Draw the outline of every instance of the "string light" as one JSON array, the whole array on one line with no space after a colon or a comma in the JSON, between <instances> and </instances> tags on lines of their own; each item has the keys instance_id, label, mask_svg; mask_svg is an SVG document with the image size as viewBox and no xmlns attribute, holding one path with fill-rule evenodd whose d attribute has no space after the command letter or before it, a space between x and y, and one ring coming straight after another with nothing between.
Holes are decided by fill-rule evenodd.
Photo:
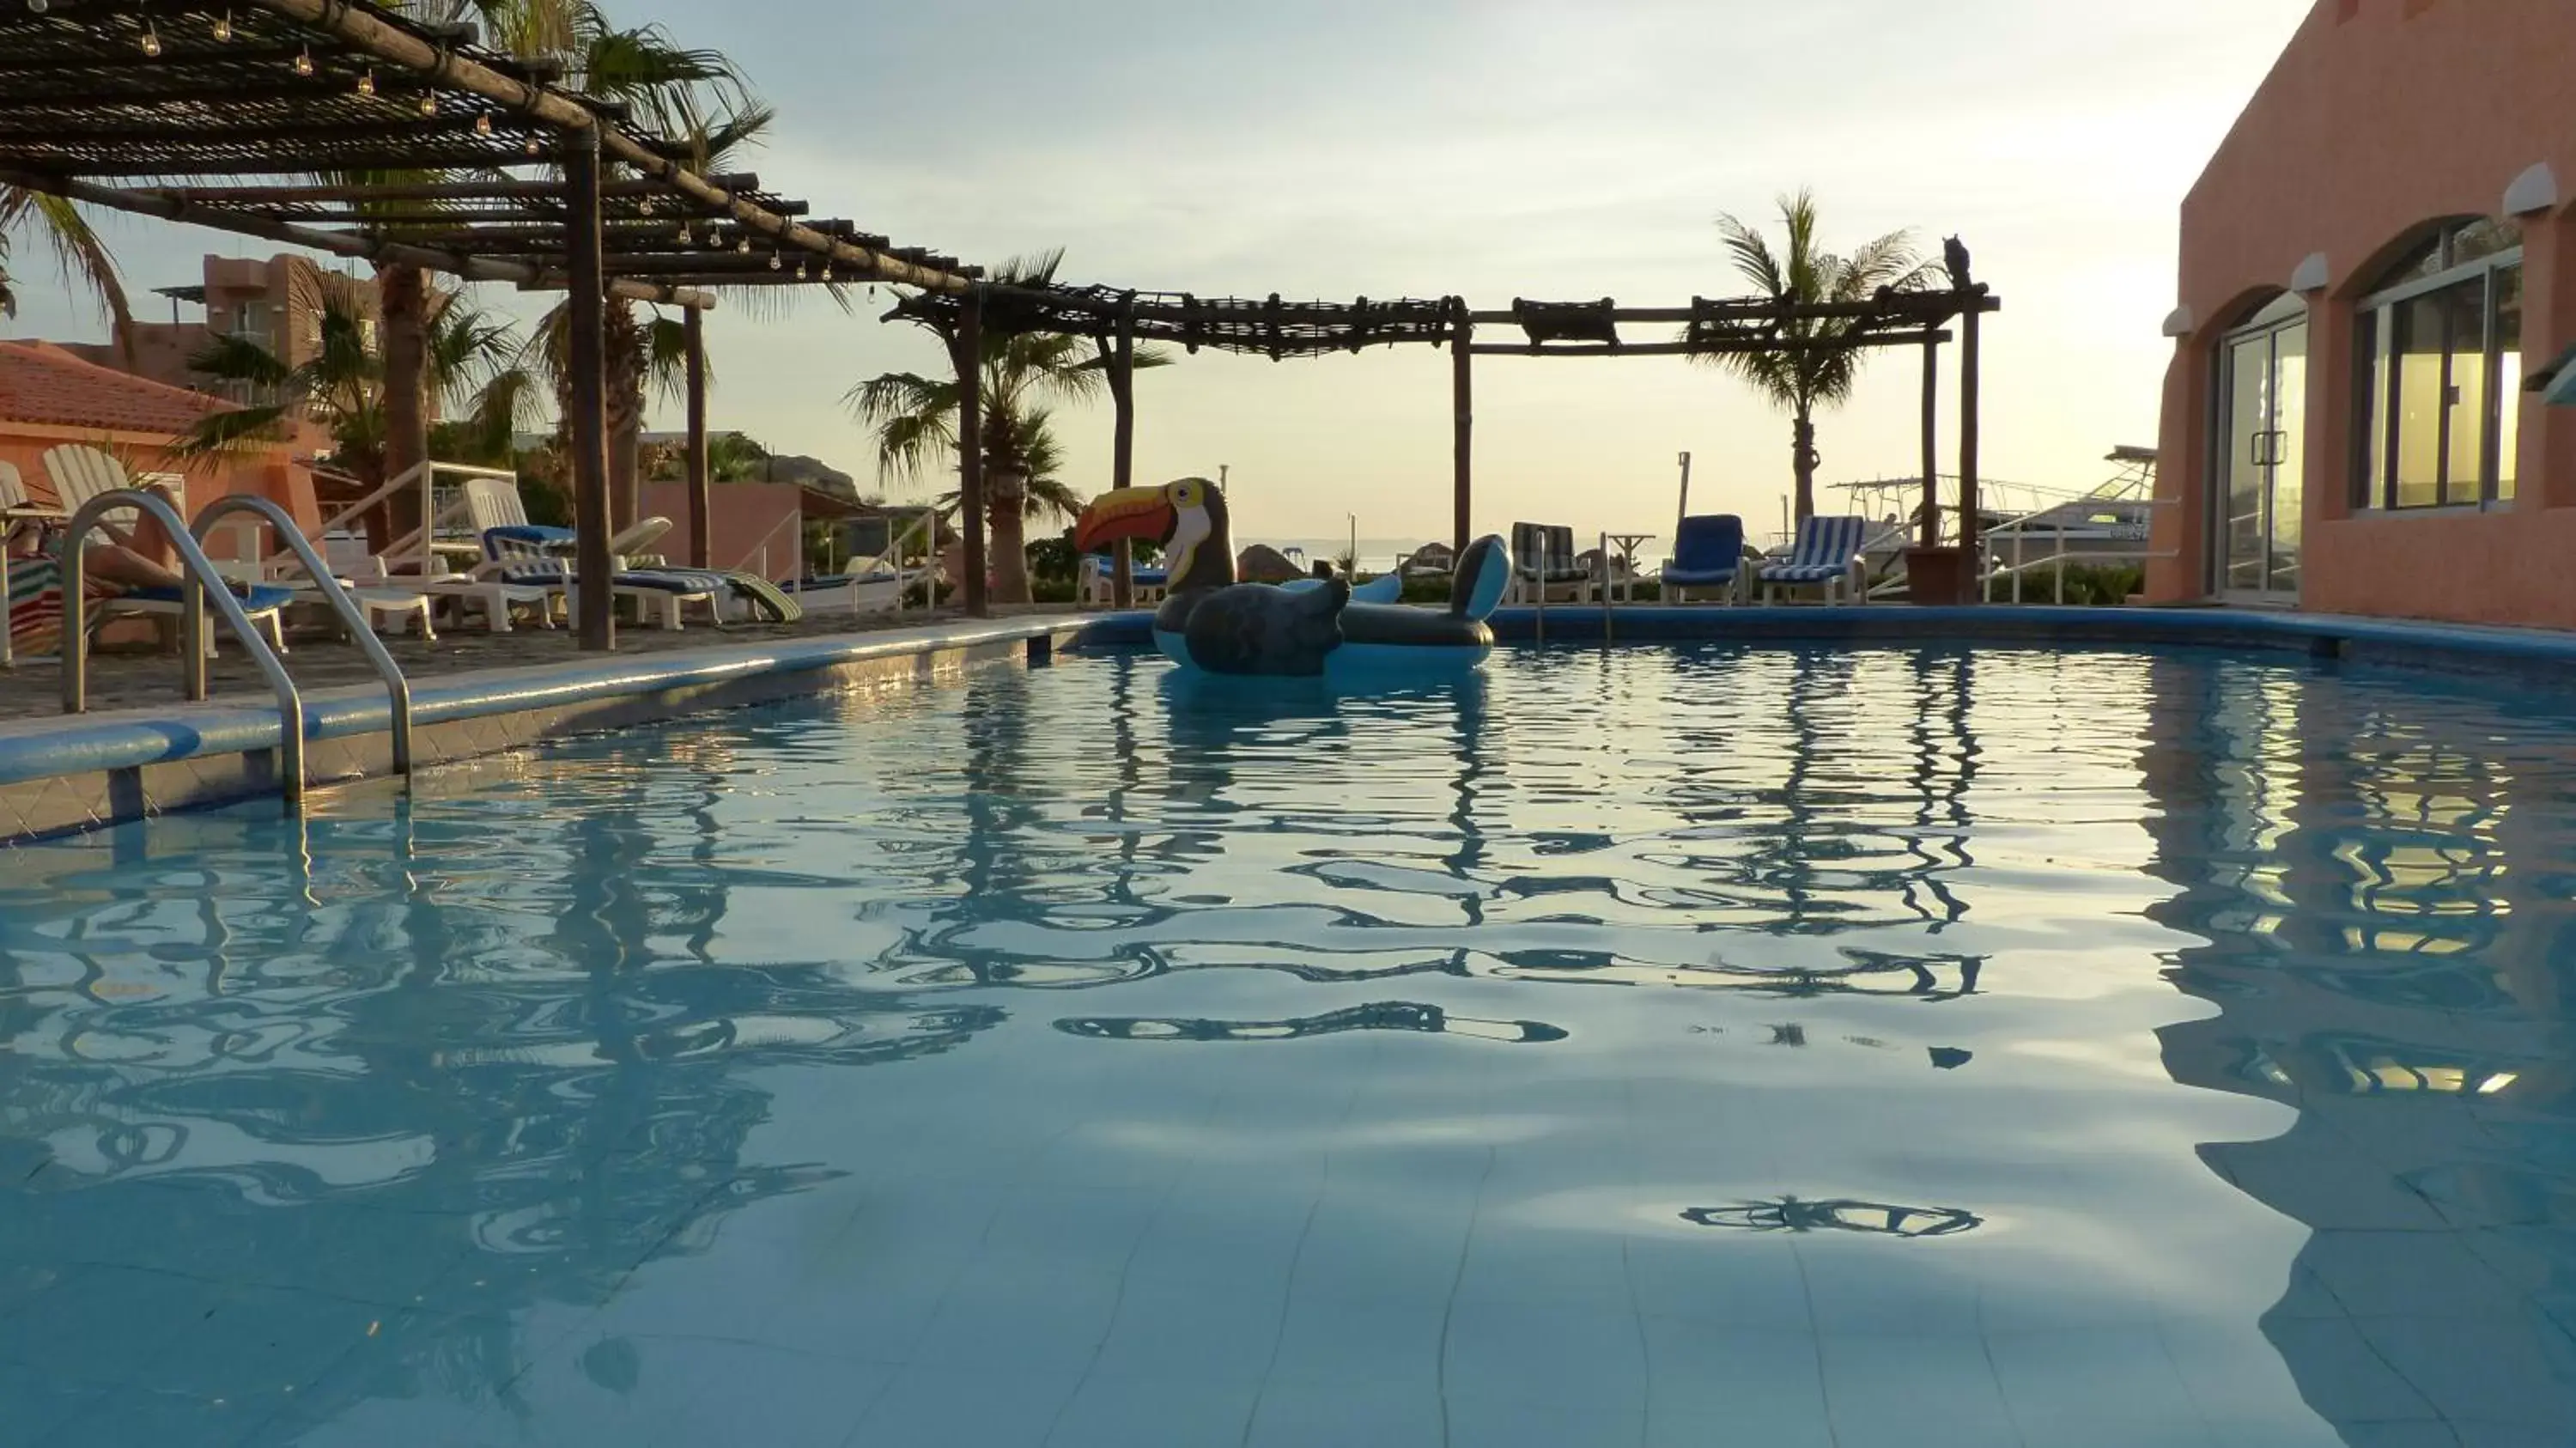
<instances>
[{"instance_id":1,"label":"string light","mask_svg":"<svg viewBox=\"0 0 2576 1448\"><path fill-rule=\"evenodd\" d=\"M677 233L677 240L680 245L685 246L690 244L692 240L691 228L685 220L680 223Z\"/></svg>"},{"instance_id":2,"label":"string light","mask_svg":"<svg viewBox=\"0 0 2576 1448\"><path fill-rule=\"evenodd\" d=\"M526 154L533 157L540 155L542 151L541 143L537 135L531 134L523 139L523 148Z\"/></svg>"},{"instance_id":3,"label":"string light","mask_svg":"<svg viewBox=\"0 0 2576 1448\"><path fill-rule=\"evenodd\" d=\"M489 112L481 112L476 115L474 129L479 136L488 137L493 134L493 124Z\"/></svg>"},{"instance_id":4,"label":"string light","mask_svg":"<svg viewBox=\"0 0 2576 1448\"><path fill-rule=\"evenodd\" d=\"M753 248L747 235L737 242L735 250L738 255L750 255Z\"/></svg>"},{"instance_id":5,"label":"string light","mask_svg":"<svg viewBox=\"0 0 2576 1448\"><path fill-rule=\"evenodd\" d=\"M234 31L232 13L228 8L224 13L213 21L211 27L212 38L218 42L229 42L233 37Z\"/></svg>"},{"instance_id":6,"label":"string light","mask_svg":"<svg viewBox=\"0 0 2576 1448\"><path fill-rule=\"evenodd\" d=\"M830 262L826 261L822 266L820 272L820 280L825 283L833 282L833 271Z\"/></svg>"},{"instance_id":7,"label":"string light","mask_svg":"<svg viewBox=\"0 0 2576 1448\"><path fill-rule=\"evenodd\" d=\"M806 263L800 259L795 271L795 278L799 283L808 280L809 274L809 269Z\"/></svg>"},{"instance_id":8,"label":"string light","mask_svg":"<svg viewBox=\"0 0 2576 1448\"><path fill-rule=\"evenodd\" d=\"M162 52L162 44L151 21L147 17L143 35L140 42L141 52L148 58L157 58Z\"/></svg>"},{"instance_id":9,"label":"string light","mask_svg":"<svg viewBox=\"0 0 2576 1448\"><path fill-rule=\"evenodd\" d=\"M768 269L775 273L783 270L783 258L774 250L769 256Z\"/></svg>"},{"instance_id":10,"label":"string light","mask_svg":"<svg viewBox=\"0 0 2576 1448\"><path fill-rule=\"evenodd\" d=\"M32 14L42 16L50 10L49 0L27 0L26 8Z\"/></svg>"},{"instance_id":11,"label":"string light","mask_svg":"<svg viewBox=\"0 0 2576 1448\"><path fill-rule=\"evenodd\" d=\"M356 92L362 96L372 96L376 94L376 84L371 67L363 71L356 84Z\"/></svg>"},{"instance_id":12,"label":"string light","mask_svg":"<svg viewBox=\"0 0 2576 1448\"><path fill-rule=\"evenodd\" d=\"M426 118L435 118L438 113L438 103L434 92L425 92L421 95L418 105L419 113Z\"/></svg>"},{"instance_id":13,"label":"string light","mask_svg":"<svg viewBox=\"0 0 2576 1448\"><path fill-rule=\"evenodd\" d=\"M294 72L300 76L309 77L314 76L316 67L308 46L301 49L293 64Z\"/></svg>"}]
</instances>

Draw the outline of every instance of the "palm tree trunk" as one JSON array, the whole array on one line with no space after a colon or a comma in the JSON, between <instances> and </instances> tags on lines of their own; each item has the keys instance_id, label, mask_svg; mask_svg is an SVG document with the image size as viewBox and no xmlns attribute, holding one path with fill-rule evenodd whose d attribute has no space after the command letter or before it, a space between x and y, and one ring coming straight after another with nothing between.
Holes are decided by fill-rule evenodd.
<instances>
[{"instance_id":1,"label":"palm tree trunk","mask_svg":"<svg viewBox=\"0 0 2576 1448\"><path fill-rule=\"evenodd\" d=\"M428 459L427 387L427 311L429 294L427 273L419 267L400 263L380 263L377 268L381 337L380 345L385 433L382 451L382 477L396 477ZM407 488L366 519L370 549L381 554L395 539L409 534L421 526L417 492Z\"/></svg>"},{"instance_id":2,"label":"palm tree trunk","mask_svg":"<svg viewBox=\"0 0 2576 1448\"><path fill-rule=\"evenodd\" d=\"M1820 459L1814 447L1815 431L1810 410L1801 404L1795 419L1793 463L1795 478L1794 513L1796 522L1802 525L1815 514L1815 478Z\"/></svg>"},{"instance_id":3,"label":"palm tree trunk","mask_svg":"<svg viewBox=\"0 0 2576 1448\"><path fill-rule=\"evenodd\" d=\"M1026 475L1007 465L988 468L985 479L992 494L988 504L988 534L990 542L991 602L1006 604L1025 604L1033 601L1025 540Z\"/></svg>"},{"instance_id":4,"label":"palm tree trunk","mask_svg":"<svg viewBox=\"0 0 2576 1448\"><path fill-rule=\"evenodd\" d=\"M645 372L644 339L631 301L611 298L607 305L605 331L607 471L609 483L612 529L622 530L634 524L640 512L639 450L645 405Z\"/></svg>"}]
</instances>

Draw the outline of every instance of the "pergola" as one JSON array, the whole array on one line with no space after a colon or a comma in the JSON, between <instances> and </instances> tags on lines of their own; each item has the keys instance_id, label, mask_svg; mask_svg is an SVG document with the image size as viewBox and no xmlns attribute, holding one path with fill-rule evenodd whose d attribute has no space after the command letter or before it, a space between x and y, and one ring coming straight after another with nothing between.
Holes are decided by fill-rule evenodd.
<instances>
[{"instance_id":1,"label":"pergola","mask_svg":"<svg viewBox=\"0 0 2576 1448\"><path fill-rule=\"evenodd\" d=\"M2002 307L1989 287L1970 278L1967 248L1953 240L1947 254L1947 286L1881 290L1865 301L1801 304L1764 297L1723 300L1695 298L1685 307L1620 307L1614 300L1551 302L1516 299L1509 310L1477 311L1461 297L1344 302L1227 298L1075 286L1033 288L988 284L909 297L892 314L928 325L949 341L966 399L960 434L968 598L978 608L982 578L981 463L977 448L975 356L986 331L1091 335L1101 346L1115 409L1113 485L1127 487L1132 471L1134 345L1139 338L1284 360L1408 344L1448 347L1453 359L1453 548L1462 554L1470 540L1473 487L1473 358L1480 356L1587 358L1739 355L1825 348L1860 350L1919 348L1923 357L1921 546L1934 549L1939 537L1938 358L1942 344L1960 341L1959 549L1972 552L1977 539L1980 426L1980 319ZM1122 606L1131 599L1130 565L1123 543L1117 558L1116 599ZM1520 340L1477 342L1478 327L1517 329ZM1630 340L1622 327L1663 328L1661 341Z\"/></svg>"},{"instance_id":2,"label":"pergola","mask_svg":"<svg viewBox=\"0 0 2576 1448\"><path fill-rule=\"evenodd\" d=\"M702 313L716 304L710 287L887 282L940 295L974 286L975 269L837 221L802 221L809 207L768 193L752 175L705 175L690 165L695 143L639 127L624 107L574 93L556 66L491 50L472 24L438 25L356 0L13 0L0 6L0 183L357 259L570 294L571 450L581 570L595 577L609 571L602 303L610 295L685 309L689 342L691 510L699 549L708 536ZM592 649L614 644L607 590L581 590L581 642Z\"/></svg>"},{"instance_id":3,"label":"pergola","mask_svg":"<svg viewBox=\"0 0 2576 1448\"><path fill-rule=\"evenodd\" d=\"M945 338L963 393L958 432L966 607L987 611L979 356L986 332L1085 334L1099 343L1116 410L1113 476L1120 487L1133 477L1133 351L1138 338L1287 360L1401 344L1447 346L1453 357L1454 545L1466 547L1473 490L1473 359L1479 356L1628 357L1778 352L1821 345L1872 349L1919 346L1924 357L1924 546L1938 543L1937 356L1942 343L1961 341L1961 544L1976 542L1979 317L2001 307L1953 245L1948 285L1831 304L1695 299L1683 307L1624 308L1611 301L1517 302L1507 311L1476 311L1462 298L1290 302L1063 285L997 284L953 258L893 243L764 190L755 176L703 173L690 138L655 135L622 107L573 92L557 66L492 50L472 24L435 24L357 0L0 0L0 183L374 262L569 293L570 434L581 574L598 577L610 569L602 311L610 295L684 309L687 336L690 503L698 565L710 535L702 319L718 288L890 283L910 290L895 311ZM586 649L614 646L608 589L580 590L580 637ZM1478 328L1518 330L1519 340L1478 342ZM1124 546L1116 575L1120 602L1131 597ZM1622 327L1660 326L1659 340L1629 340Z\"/></svg>"}]
</instances>

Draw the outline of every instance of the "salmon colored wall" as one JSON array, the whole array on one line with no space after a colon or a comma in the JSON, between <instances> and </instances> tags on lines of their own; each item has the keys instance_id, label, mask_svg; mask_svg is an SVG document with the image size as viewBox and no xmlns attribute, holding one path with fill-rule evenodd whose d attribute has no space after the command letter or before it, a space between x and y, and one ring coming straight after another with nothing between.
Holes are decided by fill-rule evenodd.
<instances>
[{"instance_id":1,"label":"salmon colored wall","mask_svg":"<svg viewBox=\"0 0 2576 1448\"><path fill-rule=\"evenodd\" d=\"M46 451L71 443L97 447L147 472L182 472L187 476L186 499L192 513L220 497L246 492L266 496L282 504L307 533L318 532L321 520L310 471L291 463L287 447L280 445L233 462L181 468L163 459L162 451L173 440L163 436L44 426L0 420L0 461L15 465L34 498L50 501L54 489L42 462ZM220 541L210 551L219 557L227 556L228 548Z\"/></svg>"},{"instance_id":2,"label":"salmon colored wall","mask_svg":"<svg viewBox=\"0 0 2576 1448\"><path fill-rule=\"evenodd\" d=\"M758 571L764 542L768 552L766 575L774 581L792 580L802 575L800 528L791 520L801 516L803 489L792 483L718 483L711 488L711 567ZM691 556L686 484L675 482L649 482L643 486L643 515L670 518L675 526L657 548L673 563L685 563Z\"/></svg>"},{"instance_id":3,"label":"salmon colored wall","mask_svg":"<svg viewBox=\"0 0 2576 1448\"><path fill-rule=\"evenodd\" d=\"M2525 360L2538 366L2576 337L2576 226L2564 202L2576 198L2576 128L2565 123L2566 78L2576 74L2576 5L2566 0L2320 0L2182 207L2180 299L2191 323L2167 375L2161 441L2164 493L2180 501L2158 518L2155 550L2177 555L2149 565L2148 597L2169 603L2208 596L2215 363L2221 337L2251 309L2282 293L2307 257L2326 257L2328 284L2311 294L2303 608L2333 612L2576 628L2576 591L2564 583L2565 558L2576 539L2576 409L2549 409L2523 398L2519 500L2489 513L2381 514L2353 510L2356 299L2370 288L2384 259L2435 220L2500 214L2506 189L2531 166L2553 168L2563 204L2525 217Z\"/></svg>"}]
</instances>

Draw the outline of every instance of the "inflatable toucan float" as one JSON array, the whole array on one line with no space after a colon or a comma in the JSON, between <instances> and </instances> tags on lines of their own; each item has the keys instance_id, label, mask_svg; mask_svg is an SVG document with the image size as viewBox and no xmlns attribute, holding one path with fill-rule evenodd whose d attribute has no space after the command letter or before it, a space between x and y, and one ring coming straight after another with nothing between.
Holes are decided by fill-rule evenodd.
<instances>
[{"instance_id":1,"label":"inflatable toucan float","mask_svg":"<svg viewBox=\"0 0 2576 1448\"><path fill-rule=\"evenodd\" d=\"M1120 489L1095 498L1077 522L1075 547L1085 553L1118 539L1149 539L1162 545L1168 580L1166 598L1152 621L1157 647L1185 668L1216 675L1326 678L1403 677L1475 668L1490 654L1494 640L1487 621L1510 583L1507 545L1497 536L1478 539L1457 559L1452 597L1446 612L1404 606L1394 601L1400 582L1381 578L1356 595L1344 579L1304 580L1284 586L1238 583L1227 506L1216 483L1189 477L1160 487Z\"/></svg>"}]
</instances>

